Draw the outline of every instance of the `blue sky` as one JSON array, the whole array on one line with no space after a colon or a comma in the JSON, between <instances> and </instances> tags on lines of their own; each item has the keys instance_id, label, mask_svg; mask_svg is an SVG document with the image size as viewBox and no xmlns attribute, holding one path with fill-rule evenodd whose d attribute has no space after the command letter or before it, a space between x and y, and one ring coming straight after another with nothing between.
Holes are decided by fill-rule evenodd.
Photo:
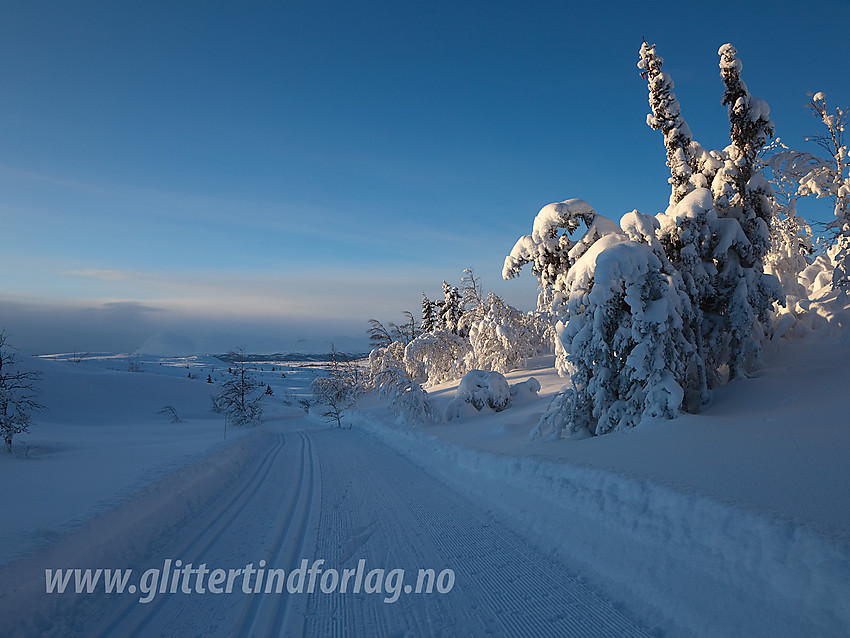
<instances>
[{"instance_id":1,"label":"blue sky","mask_svg":"<svg viewBox=\"0 0 850 638\"><path fill-rule=\"evenodd\" d=\"M457 282L464 267L474 267L486 287L525 309L535 305L535 282L530 272L514 282L500 282L501 263L518 236L529 232L534 214L548 202L579 196L614 219L635 208L650 214L663 210L669 193L662 136L646 127L646 87L635 66L642 37L657 44L695 137L711 149L728 144L728 129L717 65L717 48L726 41L736 44L750 91L768 101L781 139L798 148L817 125L805 108L807 91L823 90L831 104L850 105L847 77L849 2L742 2L720 9L702 3L661 9L642 3L615 2L593 7L565 2L431 2L5 2L0 14L0 265L0 309L7 330L29 350L130 350L158 331L188 335L204 348L286 349L296 336L363 337L368 317L399 321L403 308L418 312L422 291L437 296L443 279Z\"/></svg>"}]
</instances>

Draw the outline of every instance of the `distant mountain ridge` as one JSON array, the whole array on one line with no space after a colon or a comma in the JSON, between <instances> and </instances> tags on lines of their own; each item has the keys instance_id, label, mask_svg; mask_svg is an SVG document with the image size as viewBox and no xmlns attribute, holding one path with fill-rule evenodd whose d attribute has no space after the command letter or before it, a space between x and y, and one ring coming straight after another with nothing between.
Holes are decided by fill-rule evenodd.
<instances>
[{"instance_id":1,"label":"distant mountain ridge","mask_svg":"<svg viewBox=\"0 0 850 638\"><path fill-rule=\"evenodd\" d=\"M369 352L355 353L344 353L340 352L332 353L306 353L296 352L294 353L254 354L244 354L244 360L251 362L275 362L279 361L298 362L324 362L331 361L335 356L337 360L345 360L345 358L352 360L361 359L368 356ZM223 354L215 354L211 356L228 363L232 362L236 359L229 353Z\"/></svg>"}]
</instances>

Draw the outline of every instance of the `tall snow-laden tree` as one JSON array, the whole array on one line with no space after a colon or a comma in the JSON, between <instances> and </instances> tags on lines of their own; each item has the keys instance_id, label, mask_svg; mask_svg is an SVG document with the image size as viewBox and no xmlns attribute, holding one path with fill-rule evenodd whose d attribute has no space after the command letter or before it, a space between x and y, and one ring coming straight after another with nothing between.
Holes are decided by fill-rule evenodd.
<instances>
[{"instance_id":1,"label":"tall snow-laden tree","mask_svg":"<svg viewBox=\"0 0 850 638\"><path fill-rule=\"evenodd\" d=\"M599 434L655 416L673 416L681 409L696 411L708 401L708 388L751 369L759 362L760 344L773 302L782 298L777 278L764 272L764 260L770 245L769 226L776 197L762 173L757 152L774 133L766 102L751 96L740 76L741 65L731 44L718 50L730 125L730 145L722 150L705 151L693 138L654 45L643 42L638 65L649 88L649 126L663 132L672 191L666 211L655 218L635 212L625 215L618 226L595 212L581 199L545 206L535 220L532 233L520 238L506 259L502 275L509 280L530 262L540 287L539 309L552 311L560 332L559 371L566 371L571 383L560 395L540 424L558 433L565 428ZM584 222L588 231L577 241L570 236Z\"/></svg>"},{"instance_id":2,"label":"tall snow-laden tree","mask_svg":"<svg viewBox=\"0 0 850 638\"><path fill-rule=\"evenodd\" d=\"M641 75L647 80L649 88L649 101L651 112L647 117L647 123L651 128L662 131L667 152L667 165L671 173L669 180L672 190L670 198L671 205L677 203L693 189L691 178L695 171L695 156L690 128L682 117L679 103L673 91L674 83L669 74L662 70L663 59L656 54L655 46L644 41L641 47L638 66L642 71Z\"/></svg>"},{"instance_id":3,"label":"tall snow-laden tree","mask_svg":"<svg viewBox=\"0 0 850 638\"><path fill-rule=\"evenodd\" d=\"M422 333L428 333L434 330L436 325L436 309L434 304L423 292L422 309L422 318L420 327Z\"/></svg>"},{"instance_id":4,"label":"tall snow-laden tree","mask_svg":"<svg viewBox=\"0 0 850 638\"><path fill-rule=\"evenodd\" d=\"M562 278L566 310L560 336L570 380L541 422L559 436L565 431L599 434L633 426L648 417L673 418L689 402L699 405L703 392L704 376L699 355L692 341L692 308L681 278L660 250L651 233L658 223L636 211L626 215L619 225L597 214L591 227L609 229L607 233L582 237L574 246L575 259Z\"/></svg>"},{"instance_id":5,"label":"tall snow-laden tree","mask_svg":"<svg viewBox=\"0 0 850 638\"><path fill-rule=\"evenodd\" d=\"M32 413L46 408L38 402L38 391L37 386L42 376L37 371L19 370L17 356L9 344L5 329L0 329L0 431L8 452L11 453L13 441L16 436L29 431Z\"/></svg>"},{"instance_id":6,"label":"tall snow-laden tree","mask_svg":"<svg viewBox=\"0 0 850 638\"><path fill-rule=\"evenodd\" d=\"M761 173L758 153L773 133L767 103L751 95L740 76L742 66L732 45L725 45L719 49L721 74L725 89L723 99L730 122L730 145L720 151L706 151L691 139L690 130L681 115L670 76L660 70L660 60L653 47L644 42L641 48L639 66L647 80L652 111L647 120L649 125L664 132L673 189L667 210L660 217L659 239L669 259L681 273L699 324L699 348L705 358L709 386L754 369L759 359L761 338L774 302L783 296L776 277L764 273L764 258L770 246L769 226L774 204L773 190ZM710 199L706 198L705 188L711 188Z\"/></svg>"},{"instance_id":7,"label":"tall snow-laden tree","mask_svg":"<svg viewBox=\"0 0 850 638\"><path fill-rule=\"evenodd\" d=\"M759 153L774 135L774 126L769 116L770 108L764 100L751 95L740 75L742 64L736 57L737 51L730 43L719 48L721 76L725 87L722 103L726 105L729 119L731 144L726 150L729 157L724 167L729 171L728 177L734 181L731 196L725 192L718 198L717 205L723 209L726 217L733 216L737 218L753 249L752 260L761 261L769 247L769 226L772 215L772 205L773 191L761 172Z\"/></svg>"},{"instance_id":8,"label":"tall snow-laden tree","mask_svg":"<svg viewBox=\"0 0 850 638\"><path fill-rule=\"evenodd\" d=\"M774 128L769 116L769 107L765 101L751 95L740 75L742 66L734 46L726 44L719 48L721 76L725 87L722 103L727 106L731 144L725 149L726 159L723 168L718 172L712 185L715 205L723 218L737 220L750 246L741 243L719 268L717 287L720 302L712 308L725 325L712 327L710 352L717 353L717 346L725 345L728 336L728 355L717 363L728 365L730 377L738 376L758 366L764 332L769 325L771 309L775 301L785 302L777 278L764 272L764 258L770 247L770 228L775 200L772 188L762 173L758 154L774 134Z\"/></svg>"},{"instance_id":9,"label":"tall snow-laden tree","mask_svg":"<svg viewBox=\"0 0 850 638\"><path fill-rule=\"evenodd\" d=\"M443 290L444 298L439 308L440 327L454 334L459 334L461 328L460 323L462 312L459 290L457 286L452 286L443 280Z\"/></svg>"}]
</instances>

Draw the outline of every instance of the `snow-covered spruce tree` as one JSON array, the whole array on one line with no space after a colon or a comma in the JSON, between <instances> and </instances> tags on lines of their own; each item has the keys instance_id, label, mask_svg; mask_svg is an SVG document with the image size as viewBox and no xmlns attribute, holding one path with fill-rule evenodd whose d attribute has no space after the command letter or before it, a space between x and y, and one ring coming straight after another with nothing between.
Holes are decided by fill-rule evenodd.
<instances>
[{"instance_id":1,"label":"snow-covered spruce tree","mask_svg":"<svg viewBox=\"0 0 850 638\"><path fill-rule=\"evenodd\" d=\"M421 333L427 333L433 331L436 325L436 308L433 302L423 293L422 308L422 318L420 328Z\"/></svg>"},{"instance_id":2,"label":"snow-covered spruce tree","mask_svg":"<svg viewBox=\"0 0 850 638\"><path fill-rule=\"evenodd\" d=\"M37 371L19 370L17 356L9 344L5 329L0 329L0 429L7 451L11 454L14 437L22 433L29 432L32 413L46 408L37 401L38 395L37 385L42 376Z\"/></svg>"},{"instance_id":3,"label":"snow-covered spruce tree","mask_svg":"<svg viewBox=\"0 0 850 638\"><path fill-rule=\"evenodd\" d=\"M441 328L450 332L456 335L459 334L461 329L460 322L462 314L461 302L458 287L449 285L446 281L443 281L443 288L444 298L442 303L439 307L439 324Z\"/></svg>"},{"instance_id":4,"label":"snow-covered spruce tree","mask_svg":"<svg viewBox=\"0 0 850 638\"><path fill-rule=\"evenodd\" d=\"M659 216L660 230L658 237L668 258L682 276L695 313L697 346L705 362L708 384L712 386L752 369L757 365L760 353L760 340L768 324L773 303L783 297L776 277L764 273L764 259L770 244L769 227L774 199L772 190L760 171L758 152L773 133L767 103L750 95L740 76L741 64L732 45L725 45L719 49L721 73L725 87L723 103L728 106L731 144L721 151L706 151L691 139L690 131L682 117L669 75L660 71L661 61L653 46L643 43L638 65L648 83L651 112L647 124L664 132L673 189L667 211ZM706 199L706 187L711 188L710 199Z\"/></svg>"},{"instance_id":5,"label":"snow-covered spruce tree","mask_svg":"<svg viewBox=\"0 0 850 638\"><path fill-rule=\"evenodd\" d=\"M770 108L765 101L750 94L740 75L742 64L736 57L737 51L730 43L719 48L721 76L725 87L722 103L726 105L729 119L731 144L726 150L728 157L724 166L726 176L720 180L733 179L732 192L725 191L716 195L716 203L726 217L735 217L739 222L752 246L754 261L761 261L769 248L769 228L773 206L773 191L762 174L759 153L774 135L774 127L769 115Z\"/></svg>"},{"instance_id":6,"label":"snow-covered spruce tree","mask_svg":"<svg viewBox=\"0 0 850 638\"><path fill-rule=\"evenodd\" d=\"M555 228L577 229L577 220L591 220L584 235L573 241L566 232L556 239L563 269L552 273L549 298L556 302L562 320L559 325L563 369L570 381L544 416L539 433L548 425L556 437L566 431L600 434L635 425L644 417L674 417L693 394L699 404L704 377L699 356L693 343L693 310L682 280L653 237L659 223L652 218L633 211L624 217L620 225L597 213L583 200L569 200L544 207L535 220L533 234L520 239L505 262L504 277L514 277L525 263L535 263L534 256L554 255ZM548 285L537 274L542 288Z\"/></svg>"},{"instance_id":7,"label":"snow-covered spruce tree","mask_svg":"<svg viewBox=\"0 0 850 638\"><path fill-rule=\"evenodd\" d=\"M678 204L696 188L709 188L718 170L723 166L722 155L715 151L706 151L694 140L689 127L681 114L681 107L673 90L674 82L668 73L662 70L663 59L657 54L655 46L644 41L639 52L638 67L648 86L650 112L647 116L647 125L663 133L670 176L671 192L667 213L658 216L659 226L656 235L664 253L681 275L693 308L693 329L696 336L694 340L700 361L704 361L702 353L702 300L713 296L713 279L716 275L711 239L717 230L716 215L687 205L677 212ZM648 239L653 232L643 233Z\"/></svg>"},{"instance_id":8,"label":"snow-covered spruce tree","mask_svg":"<svg viewBox=\"0 0 850 638\"><path fill-rule=\"evenodd\" d=\"M727 364L731 378L753 370L759 363L762 339L769 331L770 314L775 301L785 302L778 280L774 276L764 272L764 259L770 247L770 227L775 199L772 188L762 173L759 153L773 135L774 128L769 116L769 107L765 101L750 94L740 75L742 64L736 57L737 51L730 43L719 48L721 76L725 87L723 99L729 117L731 143L725 150L727 157L723 167L715 177L712 187L715 205L722 218L737 220L750 246L741 243L718 268L717 290L720 303L709 309L713 311L706 351L713 355L728 336L728 351L711 363L711 370Z\"/></svg>"},{"instance_id":9,"label":"snow-covered spruce tree","mask_svg":"<svg viewBox=\"0 0 850 638\"><path fill-rule=\"evenodd\" d=\"M264 387L249 370L245 351L241 348L228 353L227 358L230 363L230 372L220 384L218 393L213 396L213 406L216 412L224 415L229 423L234 426L239 426L258 423L262 420L263 408L262 403L265 396L263 391Z\"/></svg>"}]
</instances>

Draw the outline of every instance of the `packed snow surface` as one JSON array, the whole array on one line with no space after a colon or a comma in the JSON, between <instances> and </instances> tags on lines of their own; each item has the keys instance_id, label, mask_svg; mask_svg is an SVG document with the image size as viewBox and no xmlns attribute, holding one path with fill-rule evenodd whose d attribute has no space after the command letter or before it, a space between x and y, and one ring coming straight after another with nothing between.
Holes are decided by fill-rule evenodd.
<instances>
[{"instance_id":1,"label":"packed snow surface","mask_svg":"<svg viewBox=\"0 0 850 638\"><path fill-rule=\"evenodd\" d=\"M718 390L705 413L645 423L635 429L592 438L529 442L529 434L562 382L548 357L534 360L531 369L506 373L506 382L523 393L508 409L430 426L399 426L378 397L367 395L344 419L353 429L337 430L298 406L320 368L260 362L255 373L272 388L263 427L224 432L222 419L210 411L210 395L228 364L211 357L180 358L93 356L79 362L29 358L24 363L44 373L42 402L49 406L0 464L2 482L0 635L178 635L655 635L840 636L850 634L850 421L845 406L850 390L849 347L842 338L798 341L769 356L762 371ZM148 604L129 594L45 594L45 568L154 568L168 559L228 569L260 564L291 571L303 559L325 559L325 568L355 568L362 559L372 568L453 569L457 584L446 594L404 595L388 604L384 594L156 594ZM439 411L457 396L458 381L429 388L430 399ZM172 405L183 421L175 424L160 410Z\"/></svg>"}]
</instances>

